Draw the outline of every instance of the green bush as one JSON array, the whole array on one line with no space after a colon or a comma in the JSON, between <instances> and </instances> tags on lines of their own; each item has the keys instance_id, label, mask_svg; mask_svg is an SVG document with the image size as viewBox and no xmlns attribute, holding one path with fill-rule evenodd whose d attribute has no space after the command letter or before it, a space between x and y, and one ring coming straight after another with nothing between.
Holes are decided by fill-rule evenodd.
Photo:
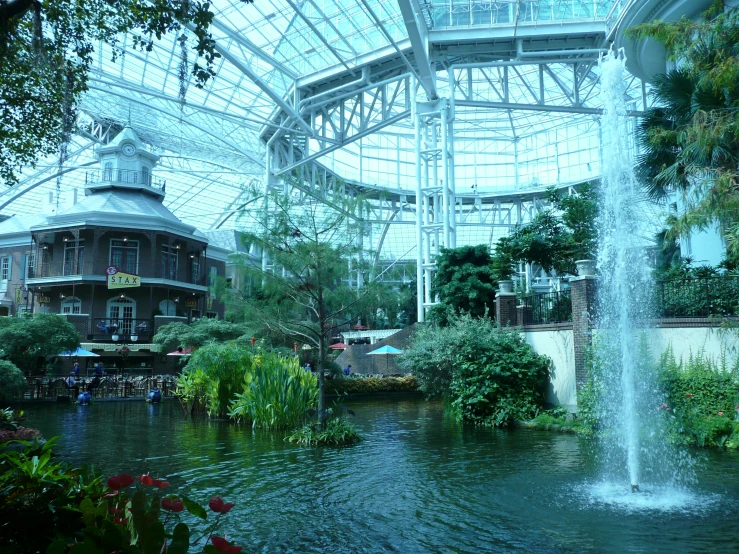
<instances>
[{"instance_id":1,"label":"green bush","mask_svg":"<svg viewBox=\"0 0 739 554\"><path fill-rule=\"evenodd\" d=\"M418 381L414 376L407 376L405 377L352 377L328 380L325 383L327 394L365 394L398 392L416 392L420 389Z\"/></svg>"},{"instance_id":2,"label":"green bush","mask_svg":"<svg viewBox=\"0 0 739 554\"><path fill-rule=\"evenodd\" d=\"M42 446L35 442L25 442L26 448L21 451L10 450L0 454L0 543L5 554L33 554L43 552L56 535L69 536L81 529L80 516L77 507L82 500L89 497L100 498L103 494L101 477L89 468L73 469L68 464L52 462L52 449L56 439L51 439Z\"/></svg>"},{"instance_id":3,"label":"green bush","mask_svg":"<svg viewBox=\"0 0 739 554\"><path fill-rule=\"evenodd\" d=\"M229 414L233 419L251 421L253 426L269 429L282 429L294 427L304 422L308 412L317 405L318 399L317 379L315 375L301 368L297 357L286 357L270 353L256 355L254 363L244 375L245 384L244 391L236 394L231 404Z\"/></svg>"},{"instance_id":4,"label":"green bush","mask_svg":"<svg viewBox=\"0 0 739 554\"><path fill-rule=\"evenodd\" d=\"M257 427L274 429L292 427L303 422L306 415L317 403L317 380L315 375L300 368L297 358L264 351L236 341L222 343L210 343L196 350L177 381L178 395L190 413L201 413L205 411L212 416L246 421Z\"/></svg>"},{"instance_id":5,"label":"green bush","mask_svg":"<svg viewBox=\"0 0 739 554\"><path fill-rule=\"evenodd\" d=\"M80 343L80 337L76 329L64 316L55 314L36 314L32 317L26 318L14 318L6 317L0 318L0 356L8 360L23 371L31 371L43 368L50 358L62 352L76 349Z\"/></svg>"},{"instance_id":6,"label":"green bush","mask_svg":"<svg viewBox=\"0 0 739 554\"><path fill-rule=\"evenodd\" d=\"M25 390L27 383L23 372L14 364L7 360L0 360L0 403L4 403L10 399L18 395Z\"/></svg>"},{"instance_id":7,"label":"green bush","mask_svg":"<svg viewBox=\"0 0 739 554\"><path fill-rule=\"evenodd\" d=\"M346 446L360 442L362 440L361 436L351 424L347 422L344 417L331 417L323 424L316 422L312 422L293 432L287 439L290 442L306 446ZM327 412L331 413L333 409L329 408Z\"/></svg>"},{"instance_id":8,"label":"green bush","mask_svg":"<svg viewBox=\"0 0 739 554\"><path fill-rule=\"evenodd\" d=\"M715 361L707 357L701 352L694 356L691 355L685 363L676 361L672 349L668 349L661 357L659 367L661 381L666 398L661 410L668 421L670 432L674 441L698 446L724 446L734 448L739 447L739 422L734 420L739 412L736 408L739 403L739 366L729 367L725 358Z\"/></svg>"},{"instance_id":9,"label":"green bush","mask_svg":"<svg viewBox=\"0 0 739 554\"><path fill-rule=\"evenodd\" d=\"M479 425L506 425L516 420L528 420L535 416L544 402L544 391L551 361L547 357L535 353L519 332L499 328L489 320L463 316L454 319L446 329L432 326L423 327L414 335L411 343L400 357L400 366L417 377L423 391L429 396L446 396L460 419Z\"/></svg>"}]
</instances>

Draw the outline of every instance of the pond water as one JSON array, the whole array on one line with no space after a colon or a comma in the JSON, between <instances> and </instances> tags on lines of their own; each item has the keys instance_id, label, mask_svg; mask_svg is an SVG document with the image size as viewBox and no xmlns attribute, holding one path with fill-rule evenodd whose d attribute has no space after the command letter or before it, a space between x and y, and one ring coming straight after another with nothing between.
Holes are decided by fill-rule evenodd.
<instances>
[{"instance_id":1,"label":"pond water","mask_svg":"<svg viewBox=\"0 0 739 554\"><path fill-rule=\"evenodd\" d=\"M351 401L357 416L353 420L366 438L360 445L342 449L309 449L286 443L281 435L253 432L250 428L219 422L185 420L177 402L150 405L142 402L98 403L88 407L55 404L27 405L28 425L39 428L45 436L63 435L61 456L75 463L93 463L109 474L124 472L168 478L172 489L204 503L216 494L236 503L223 528L248 552L329 552L333 553L498 552L564 553L591 552L739 552L739 454L728 451L697 451L698 483L693 490L652 501L647 493L638 503L612 484L598 483L593 442L570 435L530 430L478 430L463 428L443 414L442 405L411 396Z\"/></svg>"}]
</instances>

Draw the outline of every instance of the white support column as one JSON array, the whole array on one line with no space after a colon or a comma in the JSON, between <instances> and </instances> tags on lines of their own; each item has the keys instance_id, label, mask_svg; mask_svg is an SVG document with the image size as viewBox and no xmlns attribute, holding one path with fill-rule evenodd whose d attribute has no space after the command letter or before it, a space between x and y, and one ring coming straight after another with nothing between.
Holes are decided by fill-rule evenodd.
<instances>
[{"instance_id":1,"label":"white support column","mask_svg":"<svg viewBox=\"0 0 739 554\"><path fill-rule=\"evenodd\" d=\"M444 154L448 157L447 166L448 173L447 180L449 189L450 209L449 215L450 217L450 240L447 248L456 248L456 229L457 217L456 194L455 176L454 153L454 132L453 123L454 119L450 109L447 113L447 120L441 124L447 126L447 150Z\"/></svg>"},{"instance_id":2,"label":"white support column","mask_svg":"<svg viewBox=\"0 0 739 554\"><path fill-rule=\"evenodd\" d=\"M442 172L443 179L441 184L443 201L442 215L444 246L449 249L451 242L451 215L449 178L448 135L447 119L448 111L446 107L442 107L440 111L441 126L441 150Z\"/></svg>"},{"instance_id":3,"label":"white support column","mask_svg":"<svg viewBox=\"0 0 739 554\"><path fill-rule=\"evenodd\" d=\"M424 219L424 206L426 201L423 195L422 167L421 152L421 116L418 110L418 105L416 100L417 90L415 79L413 79L412 111L414 123L416 196L416 231L417 251L416 260L417 266L416 270L417 290L417 322L425 322L424 296L424 235L423 231Z\"/></svg>"}]
</instances>

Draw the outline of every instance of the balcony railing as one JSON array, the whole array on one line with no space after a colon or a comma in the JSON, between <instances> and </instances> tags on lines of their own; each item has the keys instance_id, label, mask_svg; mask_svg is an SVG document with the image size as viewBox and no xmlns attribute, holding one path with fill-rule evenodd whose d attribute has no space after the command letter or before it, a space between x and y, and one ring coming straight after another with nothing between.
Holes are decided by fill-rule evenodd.
<instances>
[{"instance_id":1,"label":"balcony railing","mask_svg":"<svg viewBox=\"0 0 739 554\"><path fill-rule=\"evenodd\" d=\"M28 279L61 277L96 276L106 276L105 271L109 264L105 262L79 261L75 264L72 260L65 262L50 262L46 263L38 262L35 267L29 268ZM136 267L120 267L120 271L136 274L143 278L159 278L199 285L206 285L206 276L202 270L195 275L190 269L178 268L177 272L170 267L160 262L152 264L139 263Z\"/></svg>"},{"instance_id":2,"label":"balcony railing","mask_svg":"<svg viewBox=\"0 0 739 554\"><path fill-rule=\"evenodd\" d=\"M523 325L534 325L543 324L560 323L572 321L572 306L570 290L531 295L520 298L521 305L523 305L524 320Z\"/></svg>"},{"instance_id":3,"label":"balcony railing","mask_svg":"<svg viewBox=\"0 0 739 554\"><path fill-rule=\"evenodd\" d=\"M739 276L718 276L703 278L690 278L656 282L654 300L654 311L658 317L734 317L739 316Z\"/></svg>"},{"instance_id":4,"label":"balcony railing","mask_svg":"<svg viewBox=\"0 0 739 554\"><path fill-rule=\"evenodd\" d=\"M85 184L93 184L109 182L115 183L142 184L163 190L166 184L166 180L155 178L150 173L133 170L117 169L107 169L103 170L97 170L86 172L86 177Z\"/></svg>"},{"instance_id":5,"label":"balcony railing","mask_svg":"<svg viewBox=\"0 0 739 554\"><path fill-rule=\"evenodd\" d=\"M110 340L114 342L145 342L150 340L153 335L154 327L153 320L147 319L125 318L94 318L92 328L92 338L95 340Z\"/></svg>"}]
</instances>

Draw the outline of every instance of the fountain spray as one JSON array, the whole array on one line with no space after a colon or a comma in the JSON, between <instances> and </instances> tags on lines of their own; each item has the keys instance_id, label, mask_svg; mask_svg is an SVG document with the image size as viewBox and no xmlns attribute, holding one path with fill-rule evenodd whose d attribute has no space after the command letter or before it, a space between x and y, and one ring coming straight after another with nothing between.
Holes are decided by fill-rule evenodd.
<instances>
[{"instance_id":1,"label":"fountain spray","mask_svg":"<svg viewBox=\"0 0 739 554\"><path fill-rule=\"evenodd\" d=\"M625 58L623 50L612 51L600 59L602 98L604 106L601 121L602 159L602 199L599 226L600 245L598 262L601 278L599 289L598 324L608 355L608 364L614 366L608 378L613 382L608 386L618 390L610 399L610 409L618 412L614 422L621 435L619 442L626 455L626 463L632 491L639 491L640 465L640 451L636 368L638 363L639 350L634 331L634 309L641 300L638 296L649 290L651 282L644 257L642 224L636 209L639 192L633 169L633 156L629 139L629 122L625 101Z\"/></svg>"}]
</instances>

